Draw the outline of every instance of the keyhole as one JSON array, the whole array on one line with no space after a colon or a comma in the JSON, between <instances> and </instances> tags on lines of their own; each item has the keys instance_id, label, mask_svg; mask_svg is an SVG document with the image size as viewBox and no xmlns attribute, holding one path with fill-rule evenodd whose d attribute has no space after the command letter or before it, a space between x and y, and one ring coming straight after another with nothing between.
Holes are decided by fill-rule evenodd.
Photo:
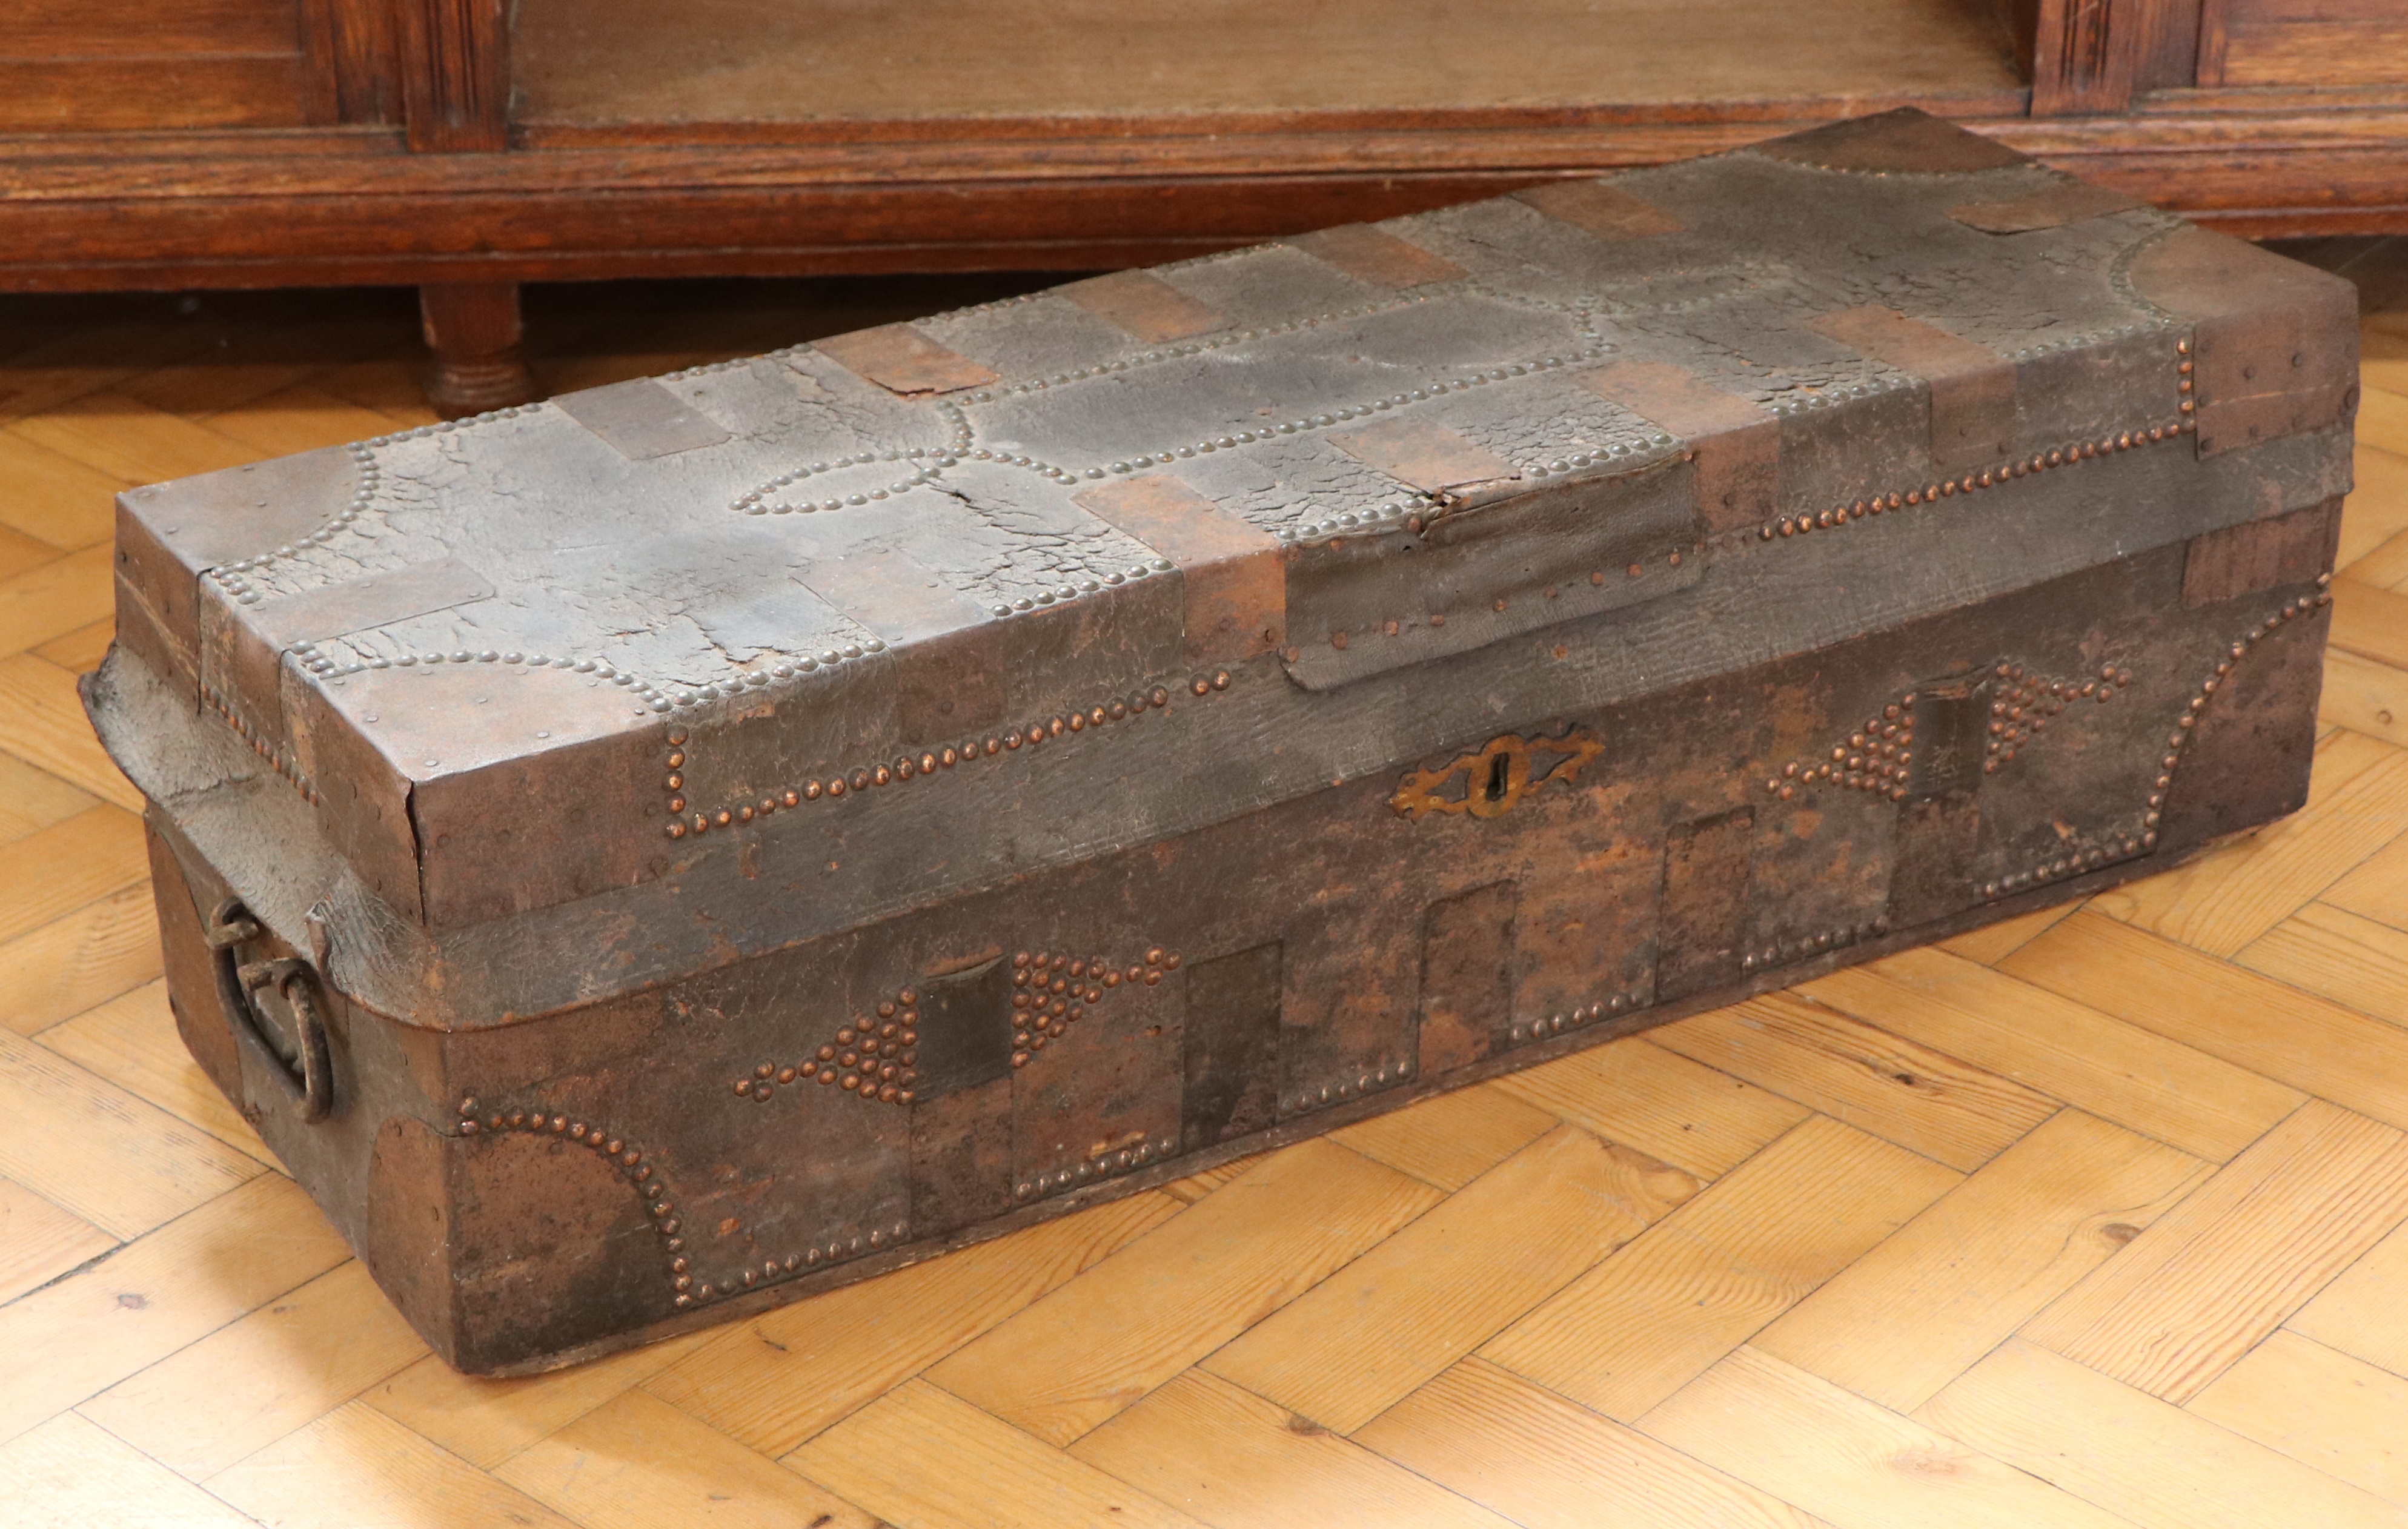
<instances>
[{"instance_id":1,"label":"keyhole","mask_svg":"<svg viewBox=\"0 0 2408 1529\"><path fill-rule=\"evenodd\" d=\"M1509 757L1500 751L1491 757L1489 773L1485 790L1486 799L1491 802L1502 802L1506 797L1509 787Z\"/></svg>"}]
</instances>

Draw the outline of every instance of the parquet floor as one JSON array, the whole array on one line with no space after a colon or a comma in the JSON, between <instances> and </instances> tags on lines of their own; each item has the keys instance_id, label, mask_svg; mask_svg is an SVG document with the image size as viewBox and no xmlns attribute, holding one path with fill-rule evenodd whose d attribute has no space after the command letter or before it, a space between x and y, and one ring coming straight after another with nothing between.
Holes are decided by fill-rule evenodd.
<instances>
[{"instance_id":1,"label":"parquet floor","mask_svg":"<svg viewBox=\"0 0 2408 1529\"><path fill-rule=\"evenodd\" d=\"M378 295L0 301L0 1522L14 1525L537 1526L1348 1525L2189 1529L2408 1525L2408 302L2368 317L2358 490L2348 508L2315 791L2302 814L2171 875L1693 1020L757 1319L527 1381L463 1380L425 1352L267 1152L181 1054L161 991L133 793L98 754L71 690L108 640L109 494L119 487L420 422L408 307ZM606 381L940 306L962 288L898 284L589 293L542 316L554 387Z\"/></svg>"}]
</instances>

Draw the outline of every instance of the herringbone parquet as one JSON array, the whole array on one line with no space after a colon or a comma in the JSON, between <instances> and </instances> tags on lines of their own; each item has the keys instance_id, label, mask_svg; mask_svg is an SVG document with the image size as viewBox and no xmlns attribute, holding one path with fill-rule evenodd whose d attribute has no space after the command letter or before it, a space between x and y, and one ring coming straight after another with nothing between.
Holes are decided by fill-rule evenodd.
<instances>
[{"instance_id":1,"label":"herringbone parquet","mask_svg":"<svg viewBox=\"0 0 2408 1529\"><path fill-rule=\"evenodd\" d=\"M1346 1525L2195 1529L2408 1525L2408 303L2367 317L2358 492L2347 507L2315 793L2300 815L2157 879L1700 1017L758 1318L532 1380L464 1380L428 1354L251 1132L183 1056L163 998L135 794L97 750L72 692L109 640L109 496L120 487L421 423L407 304L368 294L0 301L0 1522L33 1525L791 1526ZM588 386L993 294L992 285L898 283L600 290L539 313L549 385Z\"/></svg>"}]
</instances>

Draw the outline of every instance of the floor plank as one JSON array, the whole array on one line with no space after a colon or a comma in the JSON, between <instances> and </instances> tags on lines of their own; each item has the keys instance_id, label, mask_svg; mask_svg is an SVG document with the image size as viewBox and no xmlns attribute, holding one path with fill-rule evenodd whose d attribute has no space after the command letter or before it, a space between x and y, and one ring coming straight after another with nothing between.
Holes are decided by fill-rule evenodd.
<instances>
[{"instance_id":1,"label":"floor plank","mask_svg":"<svg viewBox=\"0 0 2408 1529\"><path fill-rule=\"evenodd\" d=\"M59 407L18 421L8 428L20 436L127 483L148 483L196 475L241 464L263 454L255 449L181 416L158 409L121 393L104 390L89 393Z\"/></svg>"},{"instance_id":2,"label":"floor plank","mask_svg":"<svg viewBox=\"0 0 2408 1529\"><path fill-rule=\"evenodd\" d=\"M1695 1378L1816 1287L1914 1217L1962 1179L1942 1165L1819 1116L1808 1120L1486 1344L1480 1355L1608 1416L1629 1422Z\"/></svg>"},{"instance_id":3,"label":"floor plank","mask_svg":"<svg viewBox=\"0 0 2408 1529\"><path fill-rule=\"evenodd\" d=\"M1822 1521L1623 1424L1602 1417L1474 1356L1446 1370L1353 1435L1355 1442L1530 1529L1823 1529Z\"/></svg>"},{"instance_id":4,"label":"floor plank","mask_svg":"<svg viewBox=\"0 0 2408 1529\"><path fill-rule=\"evenodd\" d=\"M2304 1093L2082 1004L1940 950L1910 951L1808 983L1801 991L1814 999L1937 1050L1995 1071L2096 1115L2211 1161L2229 1160L2297 1107Z\"/></svg>"},{"instance_id":5,"label":"floor plank","mask_svg":"<svg viewBox=\"0 0 2408 1529\"><path fill-rule=\"evenodd\" d=\"M1920 1416L1960 1440L2149 1529L2263 1529L2270 1524L2318 1529L2403 1529L2408 1513L2200 1417L2030 1343L2011 1341L1929 1402Z\"/></svg>"},{"instance_id":6,"label":"floor plank","mask_svg":"<svg viewBox=\"0 0 2408 1529\"><path fill-rule=\"evenodd\" d=\"M937 1383L1050 1443L1068 1444L1276 1309L1440 1200L1433 1188L1324 1140L1289 1148L967 1345L927 1373Z\"/></svg>"},{"instance_id":7,"label":"floor plank","mask_svg":"<svg viewBox=\"0 0 2408 1529\"><path fill-rule=\"evenodd\" d=\"M1686 1060L1636 1036L1614 1042L1498 1079L1497 1087L1607 1139L1621 1142L1702 1179L1718 1178L1807 1117L1805 1107Z\"/></svg>"},{"instance_id":8,"label":"floor plank","mask_svg":"<svg viewBox=\"0 0 2408 1529\"><path fill-rule=\"evenodd\" d=\"M1640 1431L1844 1529L2128 1529L2127 1522L1937 1432L1752 1349L1742 1348L1638 1421Z\"/></svg>"},{"instance_id":9,"label":"floor plank","mask_svg":"<svg viewBox=\"0 0 2408 1529\"><path fill-rule=\"evenodd\" d=\"M32 1041L0 1031L0 1172L121 1238L137 1236L265 1171L261 1163Z\"/></svg>"},{"instance_id":10,"label":"floor plank","mask_svg":"<svg viewBox=\"0 0 2408 1529\"><path fill-rule=\"evenodd\" d=\"M909 1381L784 1458L786 1466L861 1504L900 1529L1194 1529L1197 1521L1127 1483L1017 1429L924 1381Z\"/></svg>"},{"instance_id":11,"label":"floor plank","mask_svg":"<svg viewBox=\"0 0 2408 1529\"><path fill-rule=\"evenodd\" d=\"M2138 1235L2212 1171L2209 1164L2073 1110L2065 1110L2024 1138L1753 1337L1752 1346L1900 1413L1910 1412Z\"/></svg>"},{"instance_id":12,"label":"floor plank","mask_svg":"<svg viewBox=\"0 0 2408 1529\"><path fill-rule=\"evenodd\" d=\"M2233 957L2238 965L2397 1024L2408 1026L2408 933L2318 901L2308 905Z\"/></svg>"},{"instance_id":13,"label":"floor plank","mask_svg":"<svg viewBox=\"0 0 2408 1529\"><path fill-rule=\"evenodd\" d=\"M2057 1105L2044 1095L1822 1006L1776 993L1650 1031L1650 1041L1967 1173L1981 1166L2055 1112Z\"/></svg>"},{"instance_id":14,"label":"floor plank","mask_svg":"<svg viewBox=\"0 0 2408 1529\"><path fill-rule=\"evenodd\" d=\"M264 456L280 456L377 436L392 431L393 423L380 414L303 383L208 417L208 427L243 444Z\"/></svg>"},{"instance_id":15,"label":"floor plank","mask_svg":"<svg viewBox=\"0 0 2408 1529\"><path fill-rule=\"evenodd\" d=\"M708 1341L711 1335L703 1332L618 1352L570 1367L531 1377L502 1379L464 1376L430 1354L363 1393L361 1401L471 1464L488 1469L671 1365Z\"/></svg>"},{"instance_id":16,"label":"floor plank","mask_svg":"<svg viewBox=\"0 0 2408 1529\"><path fill-rule=\"evenodd\" d=\"M808 1523L824 1529L873 1529L871 1515L642 1391L628 1391L512 1456L494 1470L494 1476L590 1529L681 1529L702 1522L723 1529L796 1529Z\"/></svg>"},{"instance_id":17,"label":"floor plank","mask_svg":"<svg viewBox=\"0 0 2408 1529\"><path fill-rule=\"evenodd\" d=\"M2336 567L2355 571L2359 561L2401 533L2408 533L2408 455L2390 452L2361 439L2354 450L2355 488L2345 502Z\"/></svg>"},{"instance_id":18,"label":"floor plank","mask_svg":"<svg viewBox=\"0 0 2408 1529\"><path fill-rule=\"evenodd\" d=\"M2408 673L2347 652L2331 650L2325 659L2323 685L2318 701L2318 720L2397 747L2408 747ZM2402 540L2402 554L2408 554L2408 540Z\"/></svg>"},{"instance_id":19,"label":"floor plank","mask_svg":"<svg viewBox=\"0 0 2408 1529\"><path fill-rule=\"evenodd\" d=\"M2286 1324L2293 1330L2403 1377L2408 1377L2408 1301L2401 1300L2401 1293L2408 1290L2408 1225L2395 1230L2327 1285Z\"/></svg>"},{"instance_id":20,"label":"floor plank","mask_svg":"<svg viewBox=\"0 0 2408 1529\"><path fill-rule=\"evenodd\" d=\"M0 1306L114 1248L120 1240L11 1179L0 1177Z\"/></svg>"},{"instance_id":21,"label":"floor plank","mask_svg":"<svg viewBox=\"0 0 2408 1529\"><path fill-rule=\"evenodd\" d=\"M2031 1341L2177 1406L2190 1399L2408 1216L2408 1134L2313 1100L2026 1326L2023 1333Z\"/></svg>"},{"instance_id":22,"label":"floor plank","mask_svg":"<svg viewBox=\"0 0 2408 1529\"><path fill-rule=\"evenodd\" d=\"M2320 901L2408 933L2408 841L2397 841L2361 863L2330 889Z\"/></svg>"},{"instance_id":23,"label":"floor plank","mask_svg":"<svg viewBox=\"0 0 2408 1529\"><path fill-rule=\"evenodd\" d=\"M103 543L59 557L0 582L0 657L37 646L110 616L114 607L113 546Z\"/></svg>"},{"instance_id":24,"label":"floor plank","mask_svg":"<svg viewBox=\"0 0 2408 1529\"><path fill-rule=\"evenodd\" d=\"M2408 1504L2408 1379L2290 1332L2278 1330L2193 1400L2189 1411L2398 1505Z\"/></svg>"},{"instance_id":25,"label":"floor plank","mask_svg":"<svg viewBox=\"0 0 2408 1529\"><path fill-rule=\"evenodd\" d=\"M149 865L139 819L133 813L105 803L0 848L0 939L14 939L123 889L148 883Z\"/></svg>"},{"instance_id":26,"label":"floor plank","mask_svg":"<svg viewBox=\"0 0 2408 1529\"><path fill-rule=\"evenodd\" d=\"M1175 1379L1071 1447L1072 1454L1221 1529L1325 1529L1342 1524L1412 1524L1417 1529L1511 1529L1506 1519L1231 1383L1193 1371Z\"/></svg>"},{"instance_id":27,"label":"floor plank","mask_svg":"<svg viewBox=\"0 0 2408 1529\"><path fill-rule=\"evenodd\" d=\"M649 1380L645 1388L766 1455L779 1456L1169 1220L1181 1207L1165 1194L1144 1194L1051 1222L873 1280L805 1300L719 1333L699 1350Z\"/></svg>"},{"instance_id":28,"label":"floor plank","mask_svg":"<svg viewBox=\"0 0 2408 1529\"><path fill-rule=\"evenodd\" d=\"M2330 587L2333 597L2329 639L2331 646L2397 668L2408 669L2408 596L2348 578L2337 579Z\"/></svg>"},{"instance_id":29,"label":"floor plank","mask_svg":"<svg viewBox=\"0 0 2408 1529\"><path fill-rule=\"evenodd\" d=\"M318 1418L427 1352L426 1346L387 1301L360 1264L351 1259L81 1404L79 1411L179 1474L200 1481Z\"/></svg>"},{"instance_id":30,"label":"floor plank","mask_svg":"<svg viewBox=\"0 0 2408 1529\"><path fill-rule=\"evenodd\" d=\"M0 844L8 843L73 817L97 805L93 796L11 755L0 751Z\"/></svg>"},{"instance_id":31,"label":"floor plank","mask_svg":"<svg viewBox=\"0 0 2408 1529\"><path fill-rule=\"evenodd\" d=\"M0 1446L0 1483L6 1483L7 1522L17 1529L256 1529L254 1522L77 1414L69 1411Z\"/></svg>"},{"instance_id":32,"label":"floor plank","mask_svg":"<svg viewBox=\"0 0 2408 1529\"><path fill-rule=\"evenodd\" d=\"M10 492L0 495L0 524L65 551L108 541L114 527L114 495L130 482L55 451L11 430L0 429L0 480L8 483Z\"/></svg>"},{"instance_id":33,"label":"floor plank","mask_svg":"<svg viewBox=\"0 0 2408 1529\"><path fill-rule=\"evenodd\" d=\"M150 884L146 880L119 889L50 922L0 943L0 1027L33 1035L157 979L161 971L161 952Z\"/></svg>"},{"instance_id":34,"label":"floor plank","mask_svg":"<svg viewBox=\"0 0 2408 1529\"><path fill-rule=\"evenodd\" d=\"M104 617L36 646L32 650L47 661L78 675L90 672L99 666L114 638L114 617Z\"/></svg>"},{"instance_id":35,"label":"floor plank","mask_svg":"<svg viewBox=\"0 0 2408 1529\"><path fill-rule=\"evenodd\" d=\"M575 1529L571 1523L533 1499L429 1443L382 1414L353 1401L220 1473L207 1484L213 1493L252 1516L270 1529Z\"/></svg>"},{"instance_id":36,"label":"floor plank","mask_svg":"<svg viewBox=\"0 0 2408 1529\"><path fill-rule=\"evenodd\" d=\"M2408 1125L2408 1032L2126 924L2086 911L2066 920L2000 964L2003 971L2243 1066L2394 1125Z\"/></svg>"},{"instance_id":37,"label":"floor plank","mask_svg":"<svg viewBox=\"0 0 2408 1529\"><path fill-rule=\"evenodd\" d=\"M1206 1359L1204 1368L1340 1434L1353 1432L1697 1193L1698 1180L1633 1150L1603 1142L1572 1126L1560 1125Z\"/></svg>"},{"instance_id":38,"label":"floor plank","mask_svg":"<svg viewBox=\"0 0 2408 1529\"><path fill-rule=\"evenodd\" d=\"M1456 1191L1556 1126L1556 1117L1492 1084L1478 1084L1424 1099L1407 1107L1332 1131L1331 1138L1362 1154L1447 1191Z\"/></svg>"},{"instance_id":39,"label":"floor plank","mask_svg":"<svg viewBox=\"0 0 2408 1529\"><path fill-rule=\"evenodd\" d=\"M1939 942L1939 949L1982 965L1993 965L2084 904L2078 899L2053 907L2042 908L1989 924Z\"/></svg>"},{"instance_id":40,"label":"floor plank","mask_svg":"<svg viewBox=\"0 0 2408 1529\"><path fill-rule=\"evenodd\" d=\"M191 1056L178 1032L164 981L154 980L39 1033L38 1043L272 1167L280 1165L274 1154Z\"/></svg>"},{"instance_id":41,"label":"floor plank","mask_svg":"<svg viewBox=\"0 0 2408 1529\"><path fill-rule=\"evenodd\" d=\"M301 1190L279 1175L266 1174L67 1277L0 1308L0 1350L13 1360L0 1374L0 1438L13 1436L176 1351L342 1262L350 1252Z\"/></svg>"},{"instance_id":42,"label":"floor plank","mask_svg":"<svg viewBox=\"0 0 2408 1529\"><path fill-rule=\"evenodd\" d=\"M0 710L12 717L13 726L0 750L36 765L98 798L131 812L139 812L145 804L139 792L110 761L92 730L80 704L75 674L32 653L21 653L0 661Z\"/></svg>"},{"instance_id":43,"label":"floor plank","mask_svg":"<svg viewBox=\"0 0 2408 1529\"><path fill-rule=\"evenodd\" d=\"M2352 866L2408 829L2408 751L2345 730L2319 748L2307 805L2292 817L2219 847L2173 870L2100 893L2088 907L2216 956L2229 958L2338 879Z\"/></svg>"}]
</instances>

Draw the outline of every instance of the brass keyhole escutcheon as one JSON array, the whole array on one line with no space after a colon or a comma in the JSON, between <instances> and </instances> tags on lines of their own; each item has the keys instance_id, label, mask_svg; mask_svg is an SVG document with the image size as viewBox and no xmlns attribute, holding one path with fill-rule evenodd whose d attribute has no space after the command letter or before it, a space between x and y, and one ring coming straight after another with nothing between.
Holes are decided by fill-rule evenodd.
<instances>
[{"instance_id":1,"label":"brass keyhole escutcheon","mask_svg":"<svg viewBox=\"0 0 2408 1529\"><path fill-rule=\"evenodd\" d=\"M1603 751L1603 742L1583 730L1570 728L1561 738L1504 735L1437 769L1416 770L1405 776L1388 804L1401 816L1416 821L1433 812L1487 819L1498 817L1552 782L1570 782L1581 769Z\"/></svg>"}]
</instances>

